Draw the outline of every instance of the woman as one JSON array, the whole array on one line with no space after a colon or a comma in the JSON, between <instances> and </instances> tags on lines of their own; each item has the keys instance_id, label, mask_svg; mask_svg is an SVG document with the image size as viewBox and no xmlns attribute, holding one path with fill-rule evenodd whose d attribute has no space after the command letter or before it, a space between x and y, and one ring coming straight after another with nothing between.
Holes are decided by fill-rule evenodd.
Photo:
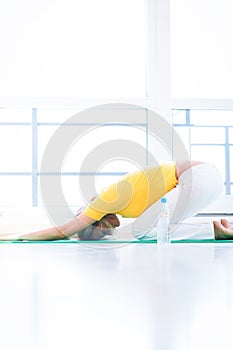
<instances>
[{"instance_id":1,"label":"woman","mask_svg":"<svg viewBox=\"0 0 233 350\"><path fill-rule=\"evenodd\" d=\"M74 219L65 224L58 227L53 227L30 233L4 236L0 237L0 240L55 240L66 239L77 234L80 240L98 240L111 233L114 228L120 225L119 221L116 214L120 215L124 217L138 218L157 202L162 197L176 188L182 178L186 179L181 183L181 195L184 191L186 197L191 196L192 191L191 182L201 184L203 187L198 195L204 199L188 209L188 215L194 215L205 206L215 199L220 192L220 185L215 185L221 183L220 177L217 171L212 165L197 161L177 163L172 162L163 164L159 166L151 168L147 168L124 176L121 180L109 186L100 193L85 209L80 211ZM187 208L181 206L182 212L179 210L179 220L183 215L183 211ZM184 203L188 198L184 200L181 198L180 203ZM195 168L194 176L189 176L192 172ZM207 188L204 198L203 193ZM192 201L197 203L197 200ZM198 187L196 191L198 194Z\"/></svg>"}]
</instances>

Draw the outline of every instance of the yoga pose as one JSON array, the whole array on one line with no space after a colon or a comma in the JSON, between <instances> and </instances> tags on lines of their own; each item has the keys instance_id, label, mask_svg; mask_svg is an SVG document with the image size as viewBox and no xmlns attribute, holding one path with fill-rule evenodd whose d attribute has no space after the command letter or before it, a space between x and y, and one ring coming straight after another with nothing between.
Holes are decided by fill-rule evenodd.
<instances>
[{"instance_id":1,"label":"yoga pose","mask_svg":"<svg viewBox=\"0 0 233 350\"><path fill-rule=\"evenodd\" d=\"M123 217L136 218L133 228L133 233L136 238L141 238L153 222L160 198L171 195L171 199L170 204L174 204L172 210L171 222L175 224L180 221L196 214L218 197L222 189L222 180L216 168L209 164L197 161L179 163L169 162L156 167L148 168L128 174L119 181L107 187L87 206L79 211L74 219L63 225L25 234L7 235L0 237L0 240L54 240L67 239L75 235L82 240L98 240L110 234L114 228L120 225L117 214ZM178 190L179 194L176 200L172 199L173 194ZM219 239L219 235L215 238Z\"/></svg>"}]
</instances>

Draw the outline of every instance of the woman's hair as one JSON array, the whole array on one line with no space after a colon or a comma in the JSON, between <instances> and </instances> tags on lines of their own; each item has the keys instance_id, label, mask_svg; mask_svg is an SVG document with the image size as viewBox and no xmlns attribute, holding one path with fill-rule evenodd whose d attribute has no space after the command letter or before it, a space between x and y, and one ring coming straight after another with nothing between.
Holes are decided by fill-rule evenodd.
<instances>
[{"instance_id":1,"label":"woman's hair","mask_svg":"<svg viewBox=\"0 0 233 350\"><path fill-rule=\"evenodd\" d=\"M110 235L116 227L120 226L120 223L118 217L114 214L106 214L102 219L93 223L77 233L80 240L96 240L96 236L92 234L97 231L98 231L99 239L103 238L106 235ZM85 208L83 207L82 207L77 211L76 216L77 216L81 214Z\"/></svg>"}]
</instances>

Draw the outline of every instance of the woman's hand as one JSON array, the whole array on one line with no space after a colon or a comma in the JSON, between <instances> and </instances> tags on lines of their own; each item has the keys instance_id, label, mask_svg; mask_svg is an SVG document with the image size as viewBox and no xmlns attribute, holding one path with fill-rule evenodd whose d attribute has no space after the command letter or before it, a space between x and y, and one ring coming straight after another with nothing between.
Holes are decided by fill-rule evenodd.
<instances>
[{"instance_id":1,"label":"woman's hand","mask_svg":"<svg viewBox=\"0 0 233 350\"><path fill-rule=\"evenodd\" d=\"M21 240L20 235L21 234L8 234L6 235L0 235L0 241L17 241Z\"/></svg>"}]
</instances>

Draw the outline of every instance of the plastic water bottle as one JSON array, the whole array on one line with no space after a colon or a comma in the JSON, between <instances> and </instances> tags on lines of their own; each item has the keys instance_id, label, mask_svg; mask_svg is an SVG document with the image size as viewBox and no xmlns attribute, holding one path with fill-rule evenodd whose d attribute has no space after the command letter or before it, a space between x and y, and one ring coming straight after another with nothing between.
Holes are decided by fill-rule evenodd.
<instances>
[{"instance_id":1,"label":"plastic water bottle","mask_svg":"<svg viewBox=\"0 0 233 350\"><path fill-rule=\"evenodd\" d=\"M167 204L167 200L166 198L162 198L161 200L162 206L159 218L157 222L157 244L162 245L167 245L171 243L171 239L169 230L169 226L170 214L169 209Z\"/></svg>"}]
</instances>

